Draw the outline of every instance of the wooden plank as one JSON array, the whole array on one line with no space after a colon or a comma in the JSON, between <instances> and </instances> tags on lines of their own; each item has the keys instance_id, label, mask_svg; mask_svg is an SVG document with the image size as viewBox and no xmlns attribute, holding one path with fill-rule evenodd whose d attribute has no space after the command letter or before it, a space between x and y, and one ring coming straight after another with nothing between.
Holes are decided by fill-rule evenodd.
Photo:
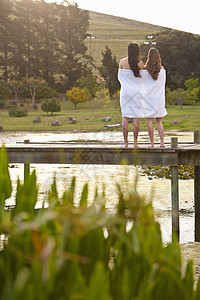
<instances>
[{"instance_id":1,"label":"wooden plank","mask_svg":"<svg viewBox=\"0 0 200 300\"><path fill-rule=\"evenodd\" d=\"M146 165L150 164L159 165L168 165L172 164L174 165L178 165L178 153L173 150L168 151L159 149L142 149L104 148L75 148L77 147L69 148L55 148L51 147L45 148L42 147L37 149L32 147L15 148L9 148L8 146L7 150L10 163L24 163L28 162L32 163L65 164L71 164L75 163L80 164L121 164L122 161L126 161L128 165L129 164Z\"/></svg>"},{"instance_id":2,"label":"wooden plank","mask_svg":"<svg viewBox=\"0 0 200 300\"><path fill-rule=\"evenodd\" d=\"M193 165L200 166L200 148L199 150L195 149L188 149L187 151L185 150L180 149L178 152L178 164L181 165Z\"/></svg>"},{"instance_id":3,"label":"wooden plank","mask_svg":"<svg viewBox=\"0 0 200 300\"><path fill-rule=\"evenodd\" d=\"M11 146L13 147L7 146L8 155L11 163L25 163L29 160L33 163L73 163L73 159L74 153L79 151L82 153L80 163L81 164L85 163L110 164L119 164L122 159L126 159L128 164L149 164L172 165L200 165L200 147L196 148L178 148L174 149L170 148L165 149L155 148L142 148L136 149L132 148L124 149L121 147L116 148L112 147L99 146L99 145L83 147L79 145L68 147L70 146L47 146L49 147L38 146L18 145L17 147ZM65 154L61 155L64 150ZM62 157L62 161L60 161L60 157ZM96 162L94 161L96 156Z\"/></svg>"},{"instance_id":4,"label":"wooden plank","mask_svg":"<svg viewBox=\"0 0 200 300\"><path fill-rule=\"evenodd\" d=\"M172 214L172 230L176 232L179 240L179 195L178 178L178 166L172 166L171 169L171 196Z\"/></svg>"},{"instance_id":5,"label":"wooden plank","mask_svg":"<svg viewBox=\"0 0 200 300\"><path fill-rule=\"evenodd\" d=\"M196 144L200 144L200 131L199 130L195 130L194 133L194 143Z\"/></svg>"},{"instance_id":6,"label":"wooden plank","mask_svg":"<svg viewBox=\"0 0 200 300\"><path fill-rule=\"evenodd\" d=\"M179 241L179 195L178 176L178 165L174 165L172 162L171 167L171 197L172 215L172 231L174 231L178 234L177 235ZM178 138L171 138L171 148L178 148Z\"/></svg>"},{"instance_id":7,"label":"wooden plank","mask_svg":"<svg viewBox=\"0 0 200 300\"><path fill-rule=\"evenodd\" d=\"M194 195L195 213L195 241L200 242L200 166L195 166L194 169Z\"/></svg>"},{"instance_id":8,"label":"wooden plank","mask_svg":"<svg viewBox=\"0 0 200 300\"><path fill-rule=\"evenodd\" d=\"M176 137L171 137L171 148L178 148L178 138Z\"/></svg>"}]
</instances>

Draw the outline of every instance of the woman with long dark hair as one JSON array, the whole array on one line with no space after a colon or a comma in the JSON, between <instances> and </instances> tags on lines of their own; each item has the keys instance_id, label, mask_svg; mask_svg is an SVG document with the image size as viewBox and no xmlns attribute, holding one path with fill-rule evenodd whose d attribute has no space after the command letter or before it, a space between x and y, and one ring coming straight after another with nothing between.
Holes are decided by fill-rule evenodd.
<instances>
[{"instance_id":1,"label":"woman with long dark hair","mask_svg":"<svg viewBox=\"0 0 200 300\"><path fill-rule=\"evenodd\" d=\"M151 48L148 53L148 55L146 63L144 67L145 70L147 70L153 79L153 80L157 80L161 69L165 69L161 66L161 60L159 51L155 48ZM157 127L160 139L160 145L161 147L165 147L164 142L164 130L162 122L162 117L156 117L156 119ZM148 118L148 131L151 144L151 147L154 147L154 125L153 127L154 118Z\"/></svg>"},{"instance_id":2,"label":"woman with long dark hair","mask_svg":"<svg viewBox=\"0 0 200 300\"><path fill-rule=\"evenodd\" d=\"M143 62L140 59L140 49L138 44L133 42L128 45L128 56L120 60L119 67L121 69L125 69L134 71L133 72L135 77L141 77L140 74L140 70L142 70L144 66ZM128 122L129 118L127 117L123 117L122 120L122 127L124 139L124 143L125 143L124 147L128 147ZM138 118L133 118L133 123L134 143L134 147L138 147L137 144L138 135L139 131L140 123L140 119Z\"/></svg>"}]
</instances>

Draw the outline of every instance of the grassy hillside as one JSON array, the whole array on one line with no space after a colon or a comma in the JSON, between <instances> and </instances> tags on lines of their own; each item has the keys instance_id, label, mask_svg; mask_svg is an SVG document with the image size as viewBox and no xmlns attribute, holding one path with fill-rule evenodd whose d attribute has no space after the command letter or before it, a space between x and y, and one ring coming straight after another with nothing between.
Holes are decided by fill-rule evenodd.
<instances>
[{"instance_id":1,"label":"grassy hillside","mask_svg":"<svg viewBox=\"0 0 200 300\"><path fill-rule=\"evenodd\" d=\"M94 60L96 65L99 66L101 62L102 56L102 52L105 48L106 44L110 48L112 52L116 57L118 61L122 57L127 56L127 47L130 42L136 41L141 45L145 40L145 36L153 34L167 29L167 28L154 25L125 18L89 11L90 19L90 23L89 30L92 34L92 39L90 40L89 37L86 41L88 48L88 54L90 54L90 43L91 41L91 54Z\"/></svg>"}]
</instances>

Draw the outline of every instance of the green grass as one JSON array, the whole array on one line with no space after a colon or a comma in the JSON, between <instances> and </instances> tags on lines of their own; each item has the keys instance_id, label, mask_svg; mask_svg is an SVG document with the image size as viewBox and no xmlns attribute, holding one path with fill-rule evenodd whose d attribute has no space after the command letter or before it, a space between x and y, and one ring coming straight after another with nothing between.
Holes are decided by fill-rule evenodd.
<instances>
[{"instance_id":1,"label":"green grass","mask_svg":"<svg viewBox=\"0 0 200 300\"><path fill-rule=\"evenodd\" d=\"M0 110L0 123L3 127L3 130L13 131L17 130L46 131L67 130L65 131L78 130L95 131L104 130L104 125L121 123L121 113L118 106L117 110L113 103L108 104L106 107L93 111L91 102L82 103L77 105L77 109L75 111L73 103L63 102L61 104L62 109L60 113L57 113L52 116L43 112L39 109L36 111L32 111L29 106L29 112L27 117L17 118L9 117L7 110ZM168 115L162 119L165 130L178 130L185 131L200 130L200 105L193 106L184 106L182 111L179 106L167 106ZM147 123L146 119L141 119L141 125L140 130L147 130ZM33 123L33 119L37 116L41 116L42 122L37 124ZM57 119L61 122L61 126L51 126L52 122ZM102 122L102 118L106 116L111 116L112 120L109 122ZM71 116L77 120L77 124L69 124L69 118ZM171 125L174 120L181 120L182 123L175 125ZM129 124L129 129L132 130L132 123Z\"/></svg>"},{"instance_id":2,"label":"green grass","mask_svg":"<svg viewBox=\"0 0 200 300\"><path fill-rule=\"evenodd\" d=\"M112 52L116 57L118 62L122 57L127 56L127 48L129 43L133 41L137 41L141 45L145 40L145 36L154 34L167 29L164 27L158 26L146 23L124 18L114 16L95 12L90 11L89 14L90 18L89 25L89 31L95 39L91 39L91 54L97 67L101 65L102 53L105 49L106 44L110 48ZM90 54L90 40L86 39L86 44L88 48L88 54Z\"/></svg>"},{"instance_id":3,"label":"green grass","mask_svg":"<svg viewBox=\"0 0 200 300\"><path fill-rule=\"evenodd\" d=\"M186 131L193 130L200 130L200 105L195 105L193 106L183 106L183 107L182 111L179 106L171 106L167 107L168 115L164 118L163 119L163 123L166 131L167 130L173 130L171 129L178 130ZM174 120L180 120L183 122L177 125L171 125L173 121Z\"/></svg>"},{"instance_id":4,"label":"green grass","mask_svg":"<svg viewBox=\"0 0 200 300\"><path fill-rule=\"evenodd\" d=\"M147 34L151 33L155 33L167 29L164 27L158 26L143 22L133 20L125 18L113 16L111 15L100 13L90 11L89 15L90 17L89 25L89 29L93 36L98 39L112 38L125 39L144 39Z\"/></svg>"}]
</instances>

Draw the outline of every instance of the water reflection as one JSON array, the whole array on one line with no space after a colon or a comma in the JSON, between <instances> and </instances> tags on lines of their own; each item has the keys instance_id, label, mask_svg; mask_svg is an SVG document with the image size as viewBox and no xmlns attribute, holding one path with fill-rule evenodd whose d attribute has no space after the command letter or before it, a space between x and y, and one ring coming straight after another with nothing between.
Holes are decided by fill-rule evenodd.
<instances>
[{"instance_id":1,"label":"water reflection","mask_svg":"<svg viewBox=\"0 0 200 300\"><path fill-rule=\"evenodd\" d=\"M121 131L112 131L108 132L104 131L94 132L78 132L74 131L66 132L68 131L52 132L33 132L31 131L21 132L17 132L0 132L0 146L2 143L9 144L15 144L16 142L23 141L28 139L32 142L68 142L91 141L105 143L109 143L116 142L123 143L123 139ZM181 132L171 131L169 132L165 132L165 142L169 144L171 137L178 137L179 142L193 142L193 132ZM140 131L138 141L141 142L149 142L148 133L145 131ZM155 142L159 142L158 132L155 129ZM133 140L133 134L131 131L129 134L129 140L131 144Z\"/></svg>"}]
</instances>

